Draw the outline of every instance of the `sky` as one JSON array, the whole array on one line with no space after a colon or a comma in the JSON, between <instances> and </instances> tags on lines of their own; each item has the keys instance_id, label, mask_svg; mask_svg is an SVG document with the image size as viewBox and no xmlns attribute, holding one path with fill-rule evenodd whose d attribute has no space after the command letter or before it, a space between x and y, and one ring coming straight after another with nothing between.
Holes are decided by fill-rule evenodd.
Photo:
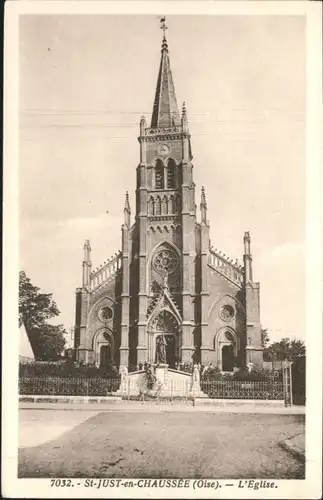
<instances>
[{"instance_id":1,"label":"sky","mask_svg":"<svg viewBox=\"0 0 323 500\"><path fill-rule=\"evenodd\" d=\"M162 32L159 28L159 19L156 15L120 16L30 15L20 17L19 56L20 85L19 150L20 266L43 292L51 292L61 312L55 322L63 324L68 329L74 325L76 288L81 285L81 270L84 239L90 238L94 268L120 249L125 190L129 191L133 216L136 166L139 162L139 121L142 114L150 120L158 73ZM305 339L305 111L306 69L305 18L298 16L167 16L169 54L178 103L186 102L192 142L194 173L198 205L201 186L205 185L212 245L231 257L242 261L244 230L251 233L254 277L260 284L261 323L273 341L286 337Z\"/></svg>"}]
</instances>

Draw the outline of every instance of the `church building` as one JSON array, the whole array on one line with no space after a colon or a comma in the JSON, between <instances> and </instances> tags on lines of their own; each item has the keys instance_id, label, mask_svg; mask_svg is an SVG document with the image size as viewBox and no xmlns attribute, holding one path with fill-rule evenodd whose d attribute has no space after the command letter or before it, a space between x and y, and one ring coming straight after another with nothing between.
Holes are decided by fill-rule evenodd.
<instances>
[{"instance_id":1,"label":"church building","mask_svg":"<svg viewBox=\"0 0 323 500\"><path fill-rule=\"evenodd\" d=\"M245 232L241 246L243 263L231 259L211 245L205 189L201 189L199 208L197 212L195 186L193 176L193 159L187 111L184 103L179 112L170 63L168 45L165 35L165 24L162 20L163 36L159 71L150 125L143 116L140 121L138 142L140 153L136 182L134 219L132 220L128 192L125 197L121 250L97 269L92 270L90 241L86 240L84 249L82 286L76 290L75 352L77 360L99 366L116 365L134 371L145 362L154 363L157 339L164 338L168 368L174 368L178 363L199 362L206 366L210 362L224 372L231 372L235 368L249 363L261 367L263 360L259 300L259 284L253 281L250 232Z\"/></svg>"}]
</instances>

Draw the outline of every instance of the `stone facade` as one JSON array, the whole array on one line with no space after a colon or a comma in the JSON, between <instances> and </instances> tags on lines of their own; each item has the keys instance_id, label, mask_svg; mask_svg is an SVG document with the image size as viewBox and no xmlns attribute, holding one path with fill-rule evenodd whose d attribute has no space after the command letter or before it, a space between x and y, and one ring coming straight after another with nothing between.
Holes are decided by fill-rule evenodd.
<instances>
[{"instance_id":1,"label":"stone facade","mask_svg":"<svg viewBox=\"0 0 323 500\"><path fill-rule=\"evenodd\" d=\"M154 105L150 127L143 116L140 121L140 158L137 173L135 221L132 225L128 193L125 201L121 251L94 272L91 266L91 248L88 240L84 244L83 284L76 292L75 348L78 360L99 365L112 364L134 370L141 363L154 361L157 336L162 336L166 344L167 363L172 369L179 362L198 361L205 365L211 362L223 371L232 371L234 366L251 362L258 366L262 365L261 331L259 309L259 284L253 282L249 232L244 234L243 266L214 249L210 243L206 196L202 187L199 220L196 211L191 141L185 104L179 114L170 66L167 42L164 36Z\"/></svg>"}]
</instances>

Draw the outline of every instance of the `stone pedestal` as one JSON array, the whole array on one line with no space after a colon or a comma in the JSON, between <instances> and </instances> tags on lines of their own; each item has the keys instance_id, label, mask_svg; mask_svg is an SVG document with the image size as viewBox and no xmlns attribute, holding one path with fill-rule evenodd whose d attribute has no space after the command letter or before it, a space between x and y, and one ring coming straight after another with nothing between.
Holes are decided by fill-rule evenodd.
<instances>
[{"instance_id":1,"label":"stone pedestal","mask_svg":"<svg viewBox=\"0 0 323 500\"><path fill-rule=\"evenodd\" d=\"M159 365L154 365L155 371L155 375L157 379L162 385L163 387L167 386L168 378L167 376L168 364L157 364Z\"/></svg>"}]
</instances>

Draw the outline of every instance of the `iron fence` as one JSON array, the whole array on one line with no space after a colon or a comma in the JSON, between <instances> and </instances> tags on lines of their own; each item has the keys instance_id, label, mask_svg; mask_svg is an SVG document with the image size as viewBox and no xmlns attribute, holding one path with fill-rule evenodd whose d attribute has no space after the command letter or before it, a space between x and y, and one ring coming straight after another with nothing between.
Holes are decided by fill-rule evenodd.
<instances>
[{"instance_id":1,"label":"iron fence","mask_svg":"<svg viewBox=\"0 0 323 500\"><path fill-rule=\"evenodd\" d=\"M264 381L201 381L201 389L209 398L218 399L243 399L266 400L283 400L285 395L284 392L284 387L282 382Z\"/></svg>"},{"instance_id":2,"label":"iron fence","mask_svg":"<svg viewBox=\"0 0 323 500\"><path fill-rule=\"evenodd\" d=\"M119 378L98 378L72 377L68 378L58 377L19 377L19 395L84 396L106 396L118 393L124 400L133 401L164 401L177 402L181 400L191 401L197 398L226 399L265 400L285 400L290 388L282 382L268 381L202 381L198 387L189 377L187 381L170 380L165 384L152 387L143 386L135 380L129 377L121 382Z\"/></svg>"},{"instance_id":3,"label":"iron fence","mask_svg":"<svg viewBox=\"0 0 323 500\"><path fill-rule=\"evenodd\" d=\"M106 396L114 393L119 389L120 383L120 379L114 378L107 379L103 378L90 378L80 377L76 378L50 377L19 377L19 395L42 395L65 396Z\"/></svg>"}]
</instances>

